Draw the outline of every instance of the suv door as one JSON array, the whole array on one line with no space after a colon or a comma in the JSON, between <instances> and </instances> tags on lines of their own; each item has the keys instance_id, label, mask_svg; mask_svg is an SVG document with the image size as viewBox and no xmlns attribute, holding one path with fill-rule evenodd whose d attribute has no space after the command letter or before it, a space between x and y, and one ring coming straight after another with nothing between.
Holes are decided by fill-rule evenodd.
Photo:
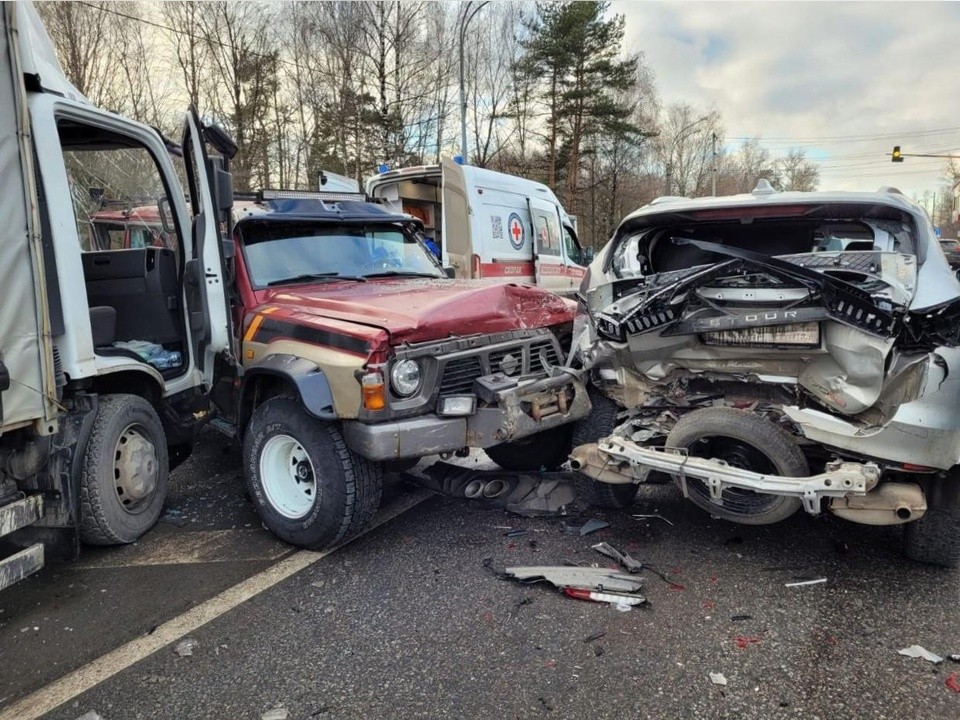
<instances>
[{"instance_id":1,"label":"suv door","mask_svg":"<svg viewBox=\"0 0 960 720\"><path fill-rule=\"evenodd\" d=\"M533 247L536 284L554 292L561 292L568 288L564 272L561 229L559 215L555 205L538 198L527 198L533 228Z\"/></svg>"},{"instance_id":2,"label":"suv door","mask_svg":"<svg viewBox=\"0 0 960 720\"><path fill-rule=\"evenodd\" d=\"M219 172L208 156L201 131L202 126L195 110L191 108L185 119L181 144L189 189L192 220L193 259L185 265L185 290L190 311L190 330L197 367L201 371L206 388L213 386L215 357L223 352L234 358L226 271L223 252L223 242L230 239L221 237L221 224L218 220L220 207L225 202L224 193L215 176Z\"/></svg>"}]
</instances>

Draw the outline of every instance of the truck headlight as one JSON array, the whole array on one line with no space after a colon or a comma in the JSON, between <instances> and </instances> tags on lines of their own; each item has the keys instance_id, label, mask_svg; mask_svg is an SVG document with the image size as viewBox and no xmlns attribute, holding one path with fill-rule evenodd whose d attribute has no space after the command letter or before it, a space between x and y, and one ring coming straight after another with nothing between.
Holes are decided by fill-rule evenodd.
<instances>
[{"instance_id":1,"label":"truck headlight","mask_svg":"<svg viewBox=\"0 0 960 720\"><path fill-rule=\"evenodd\" d=\"M421 369L419 363L413 360L400 360L394 364L390 374L392 387L396 394L403 397L407 397L412 395L416 392L420 385L421 379Z\"/></svg>"}]
</instances>

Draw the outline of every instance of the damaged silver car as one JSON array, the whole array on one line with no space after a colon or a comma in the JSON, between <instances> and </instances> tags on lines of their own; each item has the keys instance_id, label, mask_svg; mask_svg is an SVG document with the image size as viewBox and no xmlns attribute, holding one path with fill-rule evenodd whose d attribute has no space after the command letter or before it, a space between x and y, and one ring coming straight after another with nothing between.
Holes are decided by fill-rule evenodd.
<instances>
[{"instance_id":1,"label":"damaged silver car","mask_svg":"<svg viewBox=\"0 0 960 720\"><path fill-rule=\"evenodd\" d=\"M593 503L611 506L630 504L640 482L672 476L686 497L716 517L748 525L781 522L801 508L813 515L828 511L851 521L869 524L905 524L905 553L917 560L951 567L960 561L960 285L946 261L925 211L893 188L873 193L777 193L763 180L752 194L722 198L657 200L628 216L590 267L580 292L591 319L578 344L579 359L602 395L594 401L594 419L608 427L589 437L578 431L571 464L585 475L580 488Z\"/></svg>"}]
</instances>

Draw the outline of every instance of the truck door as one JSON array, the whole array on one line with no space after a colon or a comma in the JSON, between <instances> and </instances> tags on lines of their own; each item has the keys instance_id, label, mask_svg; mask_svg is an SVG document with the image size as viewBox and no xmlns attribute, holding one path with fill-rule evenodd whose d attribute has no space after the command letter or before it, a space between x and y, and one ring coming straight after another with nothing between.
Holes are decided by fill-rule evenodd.
<instances>
[{"instance_id":1,"label":"truck door","mask_svg":"<svg viewBox=\"0 0 960 720\"><path fill-rule=\"evenodd\" d=\"M185 265L185 281L187 301L190 312L190 333L197 365L208 388L212 385L216 355L223 353L234 359L227 284L228 274L225 269L224 244L233 240L222 236L222 228L229 228L229 222L223 223L224 211L229 213L232 205L232 187L229 176L208 156L201 131L202 126L195 110L191 109L184 122L182 148L191 201L193 258Z\"/></svg>"},{"instance_id":2,"label":"truck door","mask_svg":"<svg viewBox=\"0 0 960 720\"><path fill-rule=\"evenodd\" d=\"M558 210L554 204L540 199L527 197L527 201L532 223L533 237L533 248L536 284L554 292L561 292L567 288L564 273L560 222Z\"/></svg>"}]
</instances>

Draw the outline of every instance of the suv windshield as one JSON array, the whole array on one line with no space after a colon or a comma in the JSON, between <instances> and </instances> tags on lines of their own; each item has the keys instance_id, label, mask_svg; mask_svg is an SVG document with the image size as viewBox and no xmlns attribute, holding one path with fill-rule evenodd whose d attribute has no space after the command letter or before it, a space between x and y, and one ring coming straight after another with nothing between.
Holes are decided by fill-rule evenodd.
<instances>
[{"instance_id":1,"label":"suv windshield","mask_svg":"<svg viewBox=\"0 0 960 720\"><path fill-rule=\"evenodd\" d=\"M285 283L311 282L322 277L334 278L353 278L408 275L441 278L446 277L430 254L412 234L394 224L348 224L342 225L320 224L307 221L253 221L241 224L240 231L247 268L254 285L260 287Z\"/></svg>"}]
</instances>

